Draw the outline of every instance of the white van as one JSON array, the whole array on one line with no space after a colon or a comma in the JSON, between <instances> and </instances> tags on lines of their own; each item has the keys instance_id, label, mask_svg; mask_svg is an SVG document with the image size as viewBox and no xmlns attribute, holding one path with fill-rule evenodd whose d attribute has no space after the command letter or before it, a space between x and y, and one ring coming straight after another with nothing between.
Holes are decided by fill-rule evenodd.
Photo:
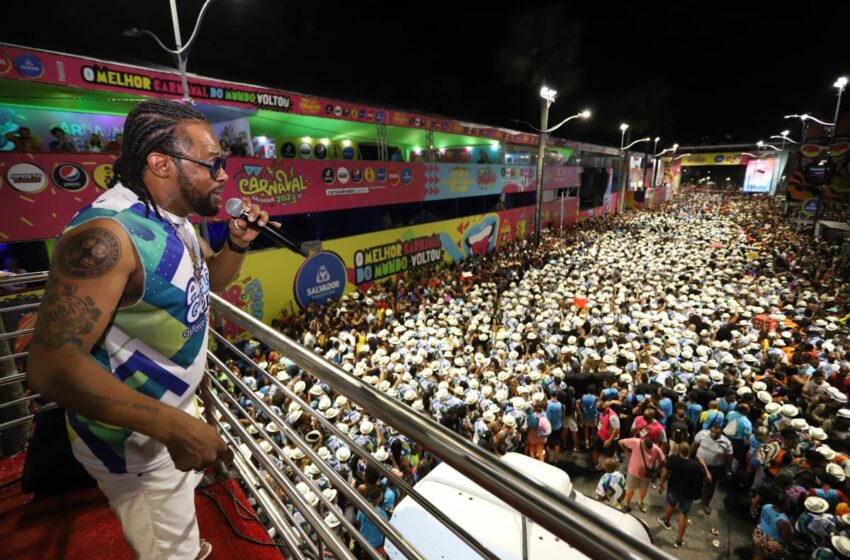
<instances>
[{"instance_id":1,"label":"white van","mask_svg":"<svg viewBox=\"0 0 850 560\"><path fill-rule=\"evenodd\" d=\"M588 558L517 511L443 462L416 484L415 488L422 496L448 515L451 519L502 560L546 560L555 559L576 560ZM429 560L468 560L481 558L472 549L423 509L411 498L405 497L397 505L391 522L409 542ZM508 453L502 459L513 467L558 493L573 499L607 519L611 524L645 542L652 543L647 528L639 519L575 491L567 473L556 467L518 453ZM392 560L406 558L387 539L385 549ZM523 539L523 520L526 534ZM523 540L527 549L524 555Z\"/></svg>"}]
</instances>

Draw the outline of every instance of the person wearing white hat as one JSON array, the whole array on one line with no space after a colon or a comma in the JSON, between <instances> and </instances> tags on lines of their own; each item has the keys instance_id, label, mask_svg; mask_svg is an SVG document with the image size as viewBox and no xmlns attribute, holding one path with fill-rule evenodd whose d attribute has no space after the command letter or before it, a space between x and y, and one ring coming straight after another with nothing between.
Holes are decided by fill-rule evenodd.
<instances>
[{"instance_id":1,"label":"person wearing white hat","mask_svg":"<svg viewBox=\"0 0 850 560\"><path fill-rule=\"evenodd\" d=\"M797 520L795 527L797 533L806 538L811 546L817 546L827 538L835 529L837 525L837 521L834 515L827 513L830 508L829 504L825 499L813 496L807 498L804 502L805 511L800 514Z\"/></svg>"}]
</instances>

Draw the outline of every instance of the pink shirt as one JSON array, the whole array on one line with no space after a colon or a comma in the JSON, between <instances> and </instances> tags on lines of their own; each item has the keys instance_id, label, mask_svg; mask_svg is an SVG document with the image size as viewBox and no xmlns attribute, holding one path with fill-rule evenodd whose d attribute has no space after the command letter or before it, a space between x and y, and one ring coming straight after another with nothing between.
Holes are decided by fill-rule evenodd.
<instances>
[{"instance_id":1,"label":"pink shirt","mask_svg":"<svg viewBox=\"0 0 850 560\"><path fill-rule=\"evenodd\" d=\"M644 463L644 459L641 455L642 452L648 467L661 466L666 458L663 451L654 443L651 450L641 450L641 439L637 438L629 438L621 440L622 445L631 453L628 466L628 472L634 476L643 479L647 479Z\"/></svg>"}]
</instances>

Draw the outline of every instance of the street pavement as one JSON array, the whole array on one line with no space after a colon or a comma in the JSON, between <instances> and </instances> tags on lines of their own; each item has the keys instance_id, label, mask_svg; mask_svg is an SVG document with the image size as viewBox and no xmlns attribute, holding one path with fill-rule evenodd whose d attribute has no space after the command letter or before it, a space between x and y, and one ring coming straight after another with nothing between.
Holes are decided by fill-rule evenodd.
<instances>
[{"instance_id":1,"label":"street pavement","mask_svg":"<svg viewBox=\"0 0 850 560\"><path fill-rule=\"evenodd\" d=\"M749 515L750 497L746 489L738 486L732 482L724 482L717 490L711 504L712 515L705 515L701 502L695 501L689 513L689 525L684 538L685 546L677 550L673 545L677 532L677 514L672 518L672 530L666 530L656 521L656 516L664 511L665 503L664 496L651 486L646 501L648 508L646 513L641 512L637 506L637 494L632 501L632 514L646 523L655 544L673 556L685 560L702 560L751 559L754 554L751 537L756 522ZM597 484L602 473L592 472L590 452L563 452L559 464L570 476L575 489L592 498ZM620 465L620 469L625 475L626 461ZM711 529L716 529L719 534L713 537Z\"/></svg>"}]
</instances>

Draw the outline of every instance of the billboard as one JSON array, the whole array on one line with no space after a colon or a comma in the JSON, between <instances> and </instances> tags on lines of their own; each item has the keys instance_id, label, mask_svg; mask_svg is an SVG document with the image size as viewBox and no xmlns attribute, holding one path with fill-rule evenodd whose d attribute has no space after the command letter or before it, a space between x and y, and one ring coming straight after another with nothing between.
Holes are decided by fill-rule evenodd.
<instances>
[{"instance_id":1,"label":"billboard","mask_svg":"<svg viewBox=\"0 0 850 560\"><path fill-rule=\"evenodd\" d=\"M231 157L228 161L224 198L244 198L258 204L272 215L291 215L376 206L535 191L536 185L534 166L463 164L447 163L441 164L371 161L267 159ZM84 153L34 153L0 152L0 206L11 219L0 222L0 242L56 238L64 226L78 210L94 201L105 188L112 174L113 155ZM545 168L544 189L549 190L576 185L579 176L577 167ZM241 134L238 120L222 124L232 136ZM223 208L215 219L226 220L227 216Z\"/></svg>"},{"instance_id":2,"label":"billboard","mask_svg":"<svg viewBox=\"0 0 850 560\"><path fill-rule=\"evenodd\" d=\"M771 190L775 167L775 159L764 159L752 160L748 162L745 174L743 188L743 192L748 193L769 193Z\"/></svg>"}]
</instances>

